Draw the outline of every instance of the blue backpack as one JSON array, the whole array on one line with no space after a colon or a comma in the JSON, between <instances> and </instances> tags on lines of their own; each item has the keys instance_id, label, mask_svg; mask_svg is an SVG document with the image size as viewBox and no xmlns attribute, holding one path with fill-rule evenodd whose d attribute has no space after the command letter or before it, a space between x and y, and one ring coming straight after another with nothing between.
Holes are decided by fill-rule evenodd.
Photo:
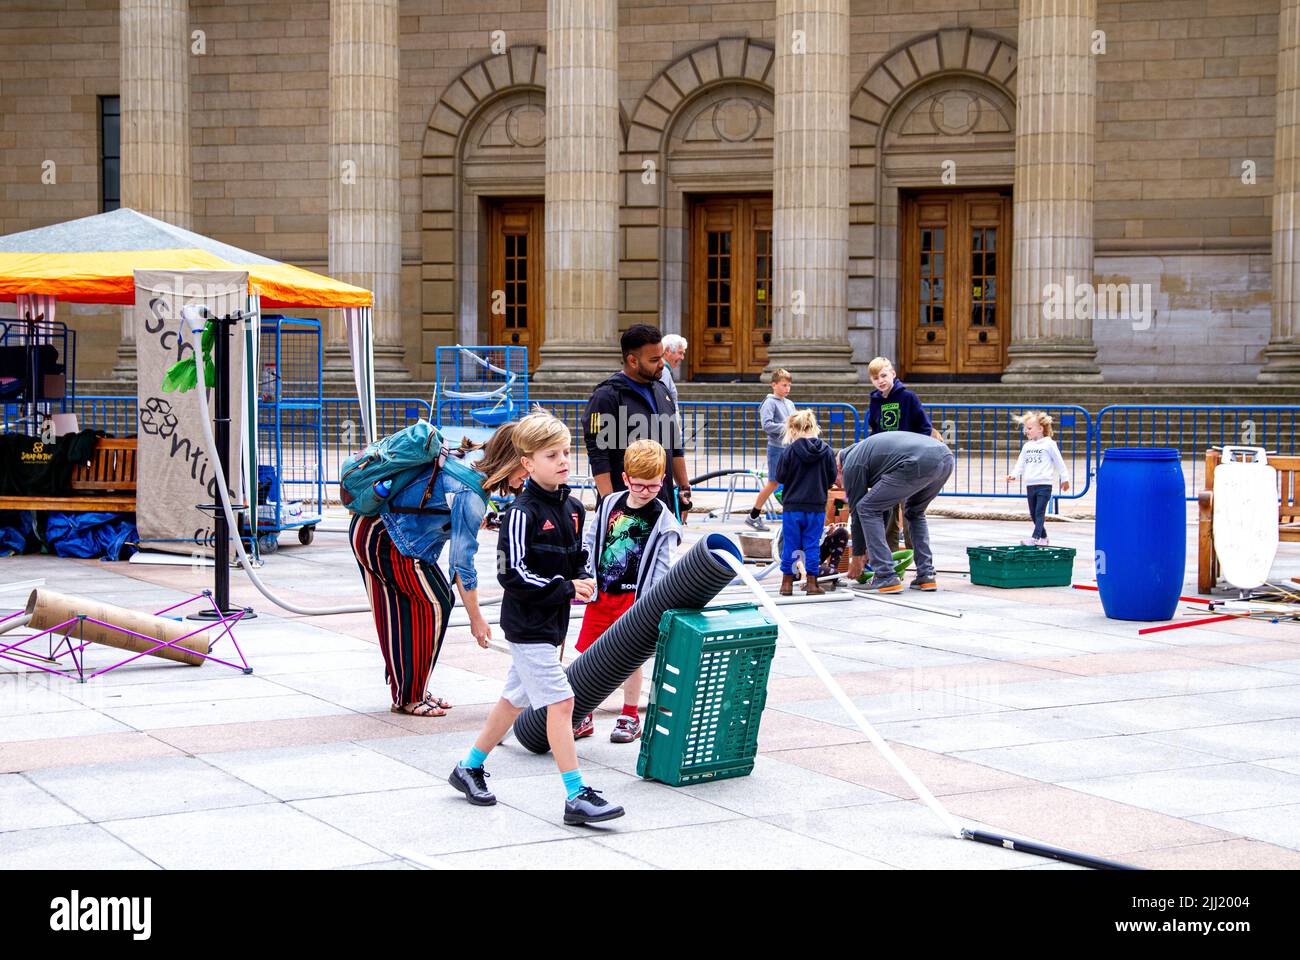
<instances>
[{"instance_id":1,"label":"blue backpack","mask_svg":"<svg viewBox=\"0 0 1300 960\"><path fill-rule=\"evenodd\" d=\"M482 486L482 475L475 469L449 453L439 430L426 420L420 421L376 441L343 462L340 481L340 494L343 505L353 514L370 517L389 512L389 497L413 481L432 464L434 469L419 508L412 508L414 512L425 512L424 504L430 496L439 473L443 470L467 486L487 504L487 496Z\"/></svg>"}]
</instances>

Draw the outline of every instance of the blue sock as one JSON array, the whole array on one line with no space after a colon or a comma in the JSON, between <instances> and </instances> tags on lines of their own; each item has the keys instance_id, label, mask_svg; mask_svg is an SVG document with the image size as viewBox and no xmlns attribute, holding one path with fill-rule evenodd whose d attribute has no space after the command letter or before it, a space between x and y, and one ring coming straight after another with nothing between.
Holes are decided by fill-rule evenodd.
<instances>
[{"instance_id":1,"label":"blue sock","mask_svg":"<svg viewBox=\"0 0 1300 960\"><path fill-rule=\"evenodd\" d=\"M566 799L571 800L584 790L584 784L582 775L580 769L576 769L568 772L562 772L561 776L565 786L566 792Z\"/></svg>"},{"instance_id":2,"label":"blue sock","mask_svg":"<svg viewBox=\"0 0 1300 960\"><path fill-rule=\"evenodd\" d=\"M488 755L488 754L472 746L467 757L460 765L467 768L482 767Z\"/></svg>"}]
</instances>

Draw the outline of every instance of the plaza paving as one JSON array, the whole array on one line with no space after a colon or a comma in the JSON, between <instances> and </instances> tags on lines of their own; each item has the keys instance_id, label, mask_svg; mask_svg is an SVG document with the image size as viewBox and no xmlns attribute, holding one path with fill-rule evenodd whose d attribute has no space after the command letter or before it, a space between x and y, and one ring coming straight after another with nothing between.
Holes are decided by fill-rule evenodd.
<instances>
[{"instance_id":1,"label":"plaza paving","mask_svg":"<svg viewBox=\"0 0 1300 960\"><path fill-rule=\"evenodd\" d=\"M369 614L308 618L285 614L259 597L236 570L235 600L255 606L260 616L237 631L255 674L142 660L84 685L0 665L0 866L8 868L411 868L574 867L1073 869L1028 855L950 838L849 719L786 639L775 660L756 767L750 777L677 789L635 777L638 746L608 743L618 695L597 716L597 735L578 744L586 780L628 809L627 817L595 829L561 825L562 789L552 761L508 741L488 761L498 806L472 809L444 780L499 694L510 658L475 646L466 627L452 627L430 690L456 705L444 719L392 715ZM877 600L785 607L833 675L897 752L960 821L1150 868L1300 868L1300 627L1256 622L1218 624L1138 637L1139 624L1106 620L1095 594L1064 588L1005 591L974 586L961 574L940 572L941 593L903 598L964 614L958 619ZM49 586L141 609L164 607L205 584L210 575L179 568L26 557L0 561L0 583L43 577ZM299 602L335 604L364 599L344 535L321 533L309 548L286 543L264 568L265 579ZM1016 542L1025 524L934 518L931 524L940 571L965 571L967 544ZM1091 580L1092 523L1051 524L1053 543L1078 547L1077 580ZM1273 577L1300 575L1300 545L1282 545ZM497 594L490 549L480 552L485 596ZM688 526L689 540L707 530L739 530L735 523ZM1194 550L1189 549L1187 592L1195 589ZM90 664L112 662L101 649Z\"/></svg>"}]
</instances>

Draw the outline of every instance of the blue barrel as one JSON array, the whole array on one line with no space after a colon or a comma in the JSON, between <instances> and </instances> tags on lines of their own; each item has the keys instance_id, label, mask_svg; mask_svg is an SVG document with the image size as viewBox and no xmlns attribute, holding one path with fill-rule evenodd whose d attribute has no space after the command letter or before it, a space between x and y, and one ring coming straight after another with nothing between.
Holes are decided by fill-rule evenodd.
<instances>
[{"instance_id":1,"label":"blue barrel","mask_svg":"<svg viewBox=\"0 0 1300 960\"><path fill-rule=\"evenodd\" d=\"M1179 454L1175 449L1117 448L1104 451L1098 472L1095 542L1098 586L1103 609L1111 619L1146 621L1168 620L1174 616L1183 586L1186 555L1186 512L1183 474Z\"/></svg>"}]
</instances>

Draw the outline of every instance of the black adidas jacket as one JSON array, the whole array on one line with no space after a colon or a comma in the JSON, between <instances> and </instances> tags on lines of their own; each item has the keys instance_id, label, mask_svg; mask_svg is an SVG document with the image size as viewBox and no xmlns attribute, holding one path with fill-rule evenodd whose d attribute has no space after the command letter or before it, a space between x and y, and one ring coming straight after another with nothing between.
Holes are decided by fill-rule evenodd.
<instances>
[{"instance_id":1,"label":"black adidas jacket","mask_svg":"<svg viewBox=\"0 0 1300 960\"><path fill-rule=\"evenodd\" d=\"M515 499L503 518L498 541L498 580L505 591L501 606L500 624L507 640L514 643L547 643L557 646L563 643L570 620L570 604L576 595L571 580L581 577L588 561L582 543L582 527L586 511L578 499L571 497L567 485L548 492L531 481Z\"/></svg>"}]
</instances>

